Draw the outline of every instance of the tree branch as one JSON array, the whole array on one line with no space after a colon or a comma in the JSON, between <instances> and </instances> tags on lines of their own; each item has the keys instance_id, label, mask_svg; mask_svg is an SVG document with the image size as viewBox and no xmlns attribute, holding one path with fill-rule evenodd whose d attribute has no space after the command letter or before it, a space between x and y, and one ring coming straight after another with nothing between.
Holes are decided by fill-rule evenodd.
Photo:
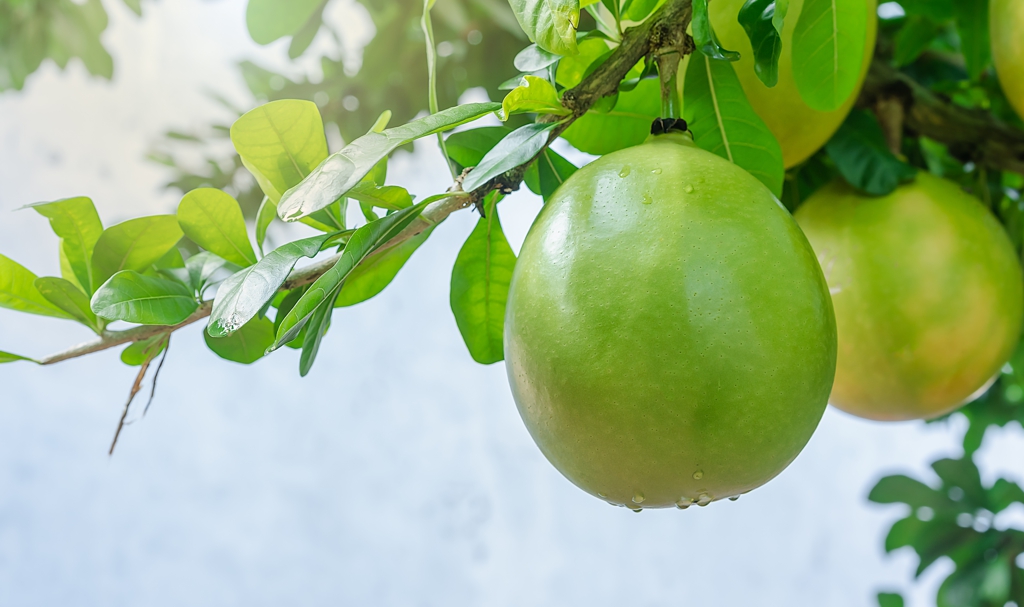
<instances>
[{"instance_id":1,"label":"tree branch","mask_svg":"<svg viewBox=\"0 0 1024 607\"><path fill-rule=\"evenodd\" d=\"M549 142L553 141L574 121L583 115L600 99L617 93L619 83L635 65L649 55L669 46L673 47L686 40L685 32L689 24L691 15L691 0L670 0L651 17L640 25L627 29L620 44L607 60L576 87L564 93L561 103L573 113L552 131ZM535 158L499 176L469 193L463 193L458 180L451 190L453 195L434 202L426 207L419 218L373 255L378 255L442 222L451 214L480 202L492 191L499 190L509 193L518 189L522 182L526 169ZM142 326L120 331L104 331L98 339L39 360L40 364L49 365L176 331L210 316L213 301L205 301L183 322L173 326ZM340 255L336 255L291 273L281 289L288 290L310 284L336 264Z\"/></svg>"}]
</instances>

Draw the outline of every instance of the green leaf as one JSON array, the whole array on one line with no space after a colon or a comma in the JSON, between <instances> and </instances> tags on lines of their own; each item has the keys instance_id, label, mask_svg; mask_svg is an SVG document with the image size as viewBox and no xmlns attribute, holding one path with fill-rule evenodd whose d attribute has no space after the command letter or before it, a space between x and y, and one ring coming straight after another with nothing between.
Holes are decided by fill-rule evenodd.
<instances>
[{"instance_id":1,"label":"green leaf","mask_svg":"<svg viewBox=\"0 0 1024 607\"><path fill-rule=\"evenodd\" d=\"M446 140L446 146L450 158L462 168L475 167L492 148L512 131L509 127L499 126L492 127L482 127L453 133Z\"/></svg>"},{"instance_id":2,"label":"green leaf","mask_svg":"<svg viewBox=\"0 0 1024 607\"><path fill-rule=\"evenodd\" d=\"M244 165L253 175L263 191L274 203L278 203L285 192L298 184L314 170L329 154L321 115L316 105L308 101L287 99L264 104L246 113L233 124L230 130L230 137ZM335 201L336 197L320 208Z\"/></svg>"},{"instance_id":3,"label":"green leaf","mask_svg":"<svg viewBox=\"0 0 1024 607\"><path fill-rule=\"evenodd\" d=\"M183 235L175 215L161 215L133 219L108 228L101 235L94 248L92 262L94 284L100 285L107 281L113 274L123 270L143 271L160 259L174 247Z\"/></svg>"},{"instance_id":4,"label":"green leaf","mask_svg":"<svg viewBox=\"0 0 1024 607\"><path fill-rule=\"evenodd\" d=\"M210 281L217 272L226 266L228 262L217 255L207 251L203 251L188 258L185 262L186 273L188 277L187 283L197 292L202 293L209 284Z\"/></svg>"},{"instance_id":5,"label":"green leaf","mask_svg":"<svg viewBox=\"0 0 1024 607\"><path fill-rule=\"evenodd\" d=\"M212 188L201 188L190 191L182 198L177 211L178 222L184 234L201 247L238 266L246 267L257 262L256 257L249 241L241 208L234 198L221 190Z\"/></svg>"},{"instance_id":6,"label":"green leaf","mask_svg":"<svg viewBox=\"0 0 1024 607\"><path fill-rule=\"evenodd\" d=\"M943 481L947 487L958 487L964 492L966 503L980 507L984 505L987 496L981 482L980 473L977 467L970 458L956 460L947 458L932 463L932 468Z\"/></svg>"},{"instance_id":7,"label":"green leaf","mask_svg":"<svg viewBox=\"0 0 1024 607\"><path fill-rule=\"evenodd\" d=\"M520 85L508 93L502 103L501 119L506 120L513 115L524 113L549 114L564 116L572 113L562 106L557 93L553 85L545 79L528 75L523 77Z\"/></svg>"},{"instance_id":8,"label":"green leaf","mask_svg":"<svg viewBox=\"0 0 1024 607\"><path fill-rule=\"evenodd\" d=\"M908 65L917 59L920 55L942 31L942 26L926 16L909 15L903 25L894 37L894 61L899 66Z\"/></svg>"},{"instance_id":9,"label":"green leaf","mask_svg":"<svg viewBox=\"0 0 1024 607\"><path fill-rule=\"evenodd\" d=\"M341 256L335 265L316 280L284 318L280 324L274 348L278 348L296 337L299 332L314 313L320 305L333 305L333 298L344 282L368 255L385 244L418 217L427 202L426 200L414 206L388 215L361 227L352 234ZM330 298L331 304L324 304Z\"/></svg>"},{"instance_id":10,"label":"green leaf","mask_svg":"<svg viewBox=\"0 0 1024 607\"><path fill-rule=\"evenodd\" d=\"M288 243L271 252L256 264L240 271L223 282L218 289L207 332L214 338L224 337L239 329L258 314L273 298L300 258L316 256L337 233L316 236Z\"/></svg>"},{"instance_id":11,"label":"green leaf","mask_svg":"<svg viewBox=\"0 0 1024 607\"><path fill-rule=\"evenodd\" d=\"M129 7L136 15L140 16L142 15L141 0L124 0L125 5Z\"/></svg>"},{"instance_id":12,"label":"green leaf","mask_svg":"<svg viewBox=\"0 0 1024 607\"><path fill-rule=\"evenodd\" d=\"M684 94L684 116L698 146L729 160L752 174L768 187L776 197L781 196L785 174L782 152L777 140L750 105L731 64L699 55L695 55L690 58L685 77Z\"/></svg>"},{"instance_id":13,"label":"green leaf","mask_svg":"<svg viewBox=\"0 0 1024 607\"><path fill-rule=\"evenodd\" d=\"M977 81L982 73L992 61L989 31L989 3L984 1L977 1L957 0L952 6L955 17L960 40L961 51L971 80Z\"/></svg>"},{"instance_id":14,"label":"green leaf","mask_svg":"<svg viewBox=\"0 0 1024 607\"><path fill-rule=\"evenodd\" d=\"M481 218L461 249L454 265L451 282L450 303L460 331L473 359L480 364L490 364L503 360L503 335L505 311L509 287L516 258L502 231L496 205L497 195L491 194L486 205L486 218Z\"/></svg>"},{"instance_id":15,"label":"green leaf","mask_svg":"<svg viewBox=\"0 0 1024 607\"><path fill-rule=\"evenodd\" d=\"M708 14L708 0L693 0L691 25L694 42L698 50L706 57L720 60L735 61L741 57L738 52L726 50L720 44L715 33Z\"/></svg>"},{"instance_id":16,"label":"green leaf","mask_svg":"<svg viewBox=\"0 0 1024 607\"><path fill-rule=\"evenodd\" d=\"M103 231L102 223L91 199L84 197L77 197L51 202L38 203L29 206L42 215L48 218L52 229L62 241L61 249L78 283L90 293L95 287L92 280L92 268L91 261L95 245Z\"/></svg>"},{"instance_id":17,"label":"green leaf","mask_svg":"<svg viewBox=\"0 0 1024 607\"><path fill-rule=\"evenodd\" d=\"M339 289L335 289L322 304L315 309L304 328L305 332L302 343L302 349L300 357L300 376L305 377L311 369L319 350L321 342L329 327Z\"/></svg>"},{"instance_id":18,"label":"green leaf","mask_svg":"<svg viewBox=\"0 0 1024 607\"><path fill-rule=\"evenodd\" d=\"M147 276L131 270L116 273L96 291L91 302L91 309L97 316L109 320L117 320L146 325L175 325L187 319L196 309L198 305L190 290L179 282L155 277Z\"/></svg>"},{"instance_id":19,"label":"green leaf","mask_svg":"<svg viewBox=\"0 0 1024 607\"><path fill-rule=\"evenodd\" d=\"M904 599L900 594L890 593L878 593L877 598L879 607L904 607Z\"/></svg>"},{"instance_id":20,"label":"green leaf","mask_svg":"<svg viewBox=\"0 0 1024 607\"><path fill-rule=\"evenodd\" d=\"M130 366L140 366L154 359L166 349L169 341L169 335L164 333L141 341L133 343L123 350L120 357L123 363Z\"/></svg>"},{"instance_id":21,"label":"green leaf","mask_svg":"<svg viewBox=\"0 0 1024 607\"><path fill-rule=\"evenodd\" d=\"M531 73L542 70L555 63L561 59L559 55L544 50L535 44L531 44L518 53L513 61L514 67L521 72Z\"/></svg>"},{"instance_id":22,"label":"green leaf","mask_svg":"<svg viewBox=\"0 0 1024 607\"><path fill-rule=\"evenodd\" d=\"M781 33L784 19L776 16L777 6L776 0L748 0L740 10L738 20L750 40L754 57L754 70L759 79L768 87L774 87L778 81L778 65L782 49Z\"/></svg>"},{"instance_id":23,"label":"green leaf","mask_svg":"<svg viewBox=\"0 0 1024 607\"><path fill-rule=\"evenodd\" d=\"M555 82L565 88L573 88L582 82L590 67L600 60L605 60L611 51L607 41L599 38L589 38L582 41L579 46L579 53L574 56L565 58L560 61L557 68Z\"/></svg>"},{"instance_id":24,"label":"green leaf","mask_svg":"<svg viewBox=\"0 0 1024 607\"><path fill-rule=\"evenodd\" d=\"M874 115L865 110L854 109L850 114L826 146L826 150L841 174L850 185L868 194L877 196L889 194L897 188L899 184L913 180L916 175L916 169L896 158L888 148L884 135Z\"/></svg>"},{"instance_id":25,"label":"green leaf","mask_svg":"<svg viewBox=\"0 0 1024 607\"><path fill-rule=\"evenodd\" d=\"M61 278L49 277L41 277L34 280L34 285L41 295L55 306L99 334L103 328L90 307L89 297L71 282Z\"/></svg>"},{"instance_id":26,"label":"green leaf","mask_svg":"<svg viewBox=\"0 0 1024 607\"><path fill-rule=\"evenodd\" d=\"M300 30L320 7L324 0L249 0L246 15L246 22L251 38L259 44L265 45L283 37L295 34Z\"/></svg>"},{"instance_id":27,"label":"green leaf","mask_svg":"<svg viewBox=\"0 0 1024 607\"><path fill-rule=\"evenodd\" d=\"M482 117L499 109L500 103L475 103L454 107L379 133L371 132L352 141L339 152L328 157L302 182L286 192L279 203L278 214L283 220L292 221L326 207L342 197L355 186L381 161L397 148L420 138L442 132Z\"/></svg>"},{"instance_id":28,"label":"green leaf","mask_svg":"<svg viewBox=\"0 0 1024 607\"><path fill-rule=\"evenodd\" d=\"M629 21L639 22L647 18L657 6L661 4L663 0L632 0L624 11L624 15Z\"/></svg>"},{"instance_id":29,"label":"green leaf","mask_svg":"<svg viewBox=\"0 0 1024 607\"><path fill-rule=\"evenodd\" d=\"M660 85L656 79L646 79L640 81L634 90L620 93L613 109L607 112L590 111L578 119L561 135L577 149L589 154L602 155L643 143L650 134L651 124L661 114Z\"/></svg>"},{"instance_id":30,"label":"green leaf","mask_svg":"<svg viewBox=\"0 0 1024 607\"><path fill-rule=\"evenodd\" d=\"M234 362L249 365L264 357L267 349L273 344L275 335L274 324L270 319L257 317L252 319L229 336L217 338L204 331L205 341L210 350L222 358Z\"/></svg>"},{"instance_id":31,"label":"green leaf","mask_svg":"<svg viewBox=\"0 0 1024 607\"><path fill-rule=\"evenodd\" d=\"M580 0L508 0L520 25L531 41L536 43L541 49L557 55L569 56L577 54L576 33L580 16Z\"/></svg>"},{"instance_id":32,"label":"green leaf","mask_svg":"<svg viewBox=\"0 0 1024 607\"><path fill-rule=\"evenodd\" d=\"M548 142L550 132L558 125L555 123L531 123L519 128L500 141L463 180L463 189L469 192L507 171L523 164L540 152Z\"/></svg>"},{"instance_id":33,"label":"green leaf","mask_svg":"<svg viewBox=\"0 0 1024 607\"><path fill-rule=\"evenodd\" d=\"M903 8L908 16L916 16L918 15L928 17L937 22L942 22L953 18L953 8L952 4L953 0L901 0L900 4Z\"/></svg>"},{"instance_id":34,"label":"green leaf","mask_svg":"<svg viewBox=\"0 0 1024 607\"><path fill-rule=\"evenodd\" d=\"M867 0L805 0L793 36L793 71L798 90L805 103L813 109L824 112L830 112L842 106L856 90L860 75L867 35Z\"/></svg>"},{"instance_id":35,"label":"green leaf","mask_svg":"<svg viewBox=\"0 0 1024 607\"><path fill-rule=\"evenodd\" d=\"M38 364L38 362L33 359L10 353L6 352L0 351L0 364L22 361L33 362Z\"/></svg>"},{"instance_id":36,"label":"green leaf","mask_svg":"<svg viewBox=\"0 0 1024 607\"><path fill-rule=\"evenodd\" d=\"M1024 490L1017 484L1000 477L995 483L987 492L987 504L990 511L997 514L1014 503L1019 503L1024 504Z\"/></svg>"},{"instance_id":37,"label":"green leaf","mask_svg":"<svg viewBox=\"0 0 1024 607\"><path fill-rule=\"evenodd\" d=\"M405 188L398 186L387 186L379 187L368 181L363 181L347 193L348 196L362 203L366 203L374 207L390 210L401 210L412 205L412 197Z\"/></svg>"},{"instance_id":38,"label":"green leaf","mask_svg":"<svg viewBox=\"0 0 1024 607\"><path fill-rule=\"evenodd\" d=\"M23 266L3 255L0 255L0 307L28 313L67 319L73 317L55 306L40 293L35 285L36 275Z\"/></svg>"},{"instance_id":39,"label":"green leaf","mask_svg":"<svg viewBox=\"0 0 1024 607\"><path fill-rule=\"evenodd\" d=\"M255 233L257 245L261 255L263 254L263 249L266 238L267 230L277 215L277 205L265 195L257 213L255 227Z\"/></svg>"},{"instance_id":40,"label":"green leaf","mask_svg":"<svg viewBox=\"0 0 1024 607\"><path fill-rule=\"evenodd\" d=\"M376 296L388 286L411 256L429 236L432 228L410 239L369 258L359 265L347 278L334 307L345 307L357 304Z\"/></svg>"},{"instance_id":41,"label":"green leaf","mask_svg":"<svg viewBox=\"0 0 1024 607\"><path fill-rule=\"evenodd\" d=\"M578 170L576 166L555 152L549 149L545 149L534 163L529 166L524 176L524 181L532 192L541 196L545 202L552 196L566 179Z\"/></svg>"},{"instance_id":42,"label":"green leaf","mask_svg":"<svg viewBox=\"0 0 1024 607\"><path fill-rule=\"evenodd\" d=\"M882 478L871 491L868 498L872 502L885 504L896 503L905 503L915 509L922 506L926 506L937 509L945 504L946 499L943 494L915 479L902 475L895 475Z\"/></svg>"}]
</instances>

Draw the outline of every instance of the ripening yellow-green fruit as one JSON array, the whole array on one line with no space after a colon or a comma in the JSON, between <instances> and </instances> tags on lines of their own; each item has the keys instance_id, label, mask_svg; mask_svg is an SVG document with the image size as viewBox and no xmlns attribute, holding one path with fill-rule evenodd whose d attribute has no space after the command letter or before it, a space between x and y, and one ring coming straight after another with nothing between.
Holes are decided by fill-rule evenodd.
<instances>
[{"instance_id":1,"label":"ripening yellow-green fruit","mask_svg":"<svg viewBox=\"0 0 1024 607\"><path fill-rule=\"evenodd\" d=\"M990 37L992 54L997 74L1005 94L1020 116L1024 118L1024 2L1017 0L990 0Z\"/></svg>"}]
</instances>

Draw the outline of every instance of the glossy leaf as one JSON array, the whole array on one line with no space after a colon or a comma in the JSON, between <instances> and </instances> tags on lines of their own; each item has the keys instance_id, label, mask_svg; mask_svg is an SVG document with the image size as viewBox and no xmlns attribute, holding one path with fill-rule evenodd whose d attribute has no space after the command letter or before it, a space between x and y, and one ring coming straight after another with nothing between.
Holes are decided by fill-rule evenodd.
<instances>
[{"instance_id":1,"label":"glossy leaf","mask_svg":"<svg viewBox=\"0 0 1024 607\"><path fill-rule=\"evenodd\" d=\"M228 262L222 258L208 251L204 251L188 258L185 262L185 267L188 278L187 283L197 292L202 293L215 275L219 271L227 266Z\"/></svg>"},{"instance_id":2,"label":"glossy leaf","mask_svg":"<svg viewBox=\"0 0 1024 607\"><path fill-rule=\"evenodd\" d=\"M964 58L969 76L973 80L977 80L988 66L992 60L989 32L989 2L979 1L957 0L952 5L960 41L961 52Z\"/></svg>"},{"instance_id":3,"label":"glossy leaf","mask_svg":"<svg viewBox=\"0 0 1024 607\"><path fill-rule=\"evenodd\" d=\"M855 92L861 71L867 35L867 0L805 0L793 34L793 70L796 84L801 96L807 105L816 110L826 112L838 109Z\"/></svg>"},{"instance_id":4,"label":"glossy leaf","mask_svg":"<svg viewBox=\"0 0 1024 607\"><path fill-rule=\"evenodd\" d=\"M62 241L61 248L64 256L79 285L91 293L94 288L92 277L92 266L91 261L95 245L103 231L102 223L91 199L84 197L76 197L67 199L30 205L36 212L48 218L53 231Z\"/></svg>"},{"instance_id":5,"label":"glossy leaf","mask_svg":"<svg viewBox=\"0 0 1024 607\"><path fill-rule=\"evenodd\" d=\"M296 34L323 4L323 0L249 0L246 15L246 22L249 33L253 40L259 44L265 45L283 37Z\"/></svg>"},{"instance_id":6,"label":"glossy leaf","mask_svg":"<svg viewBox=\"0 0 1024 607\"><path fill-rule=\"evenodd\" d=\"M24 357L19 355L6 352L0 351L0 364L22 361L33 362L38 362L30 358Z\"/></svg>"},{"instance_id":7,"label":"glossy leaf","mask_svg":"<svg viewBox=\"0 0 1024 607\"><path fill-rule=\"evenodd\" d=\"M513 60L514 67L521 72L530 73L542 70L555 63L561 59L559 55L546 51L535 44L531 44L518 53Z\"/></svg>"},{"instance_id":8,"label":"glossy leaf","mask_svg":"<svg viewBox=\"0 0 1024 607\"><path fill-rule=\"evenodd\" d=\"M261 105L240 117L232 126L230 132L231 139L244 165L253 175L263 191L273 202L278 203L285 191L298 184L316 168L329 155L321 115L316 105L309 101L286 99Z\"/></svg>"},{"instance_id":9,"label":"glossy leaf","mask_svg":"<svg viewBox=\"0 0 1024 607\"><path fill-rule=\"evenodd\" d=\"M684 96L684 116L698 146L727 159L751 173L769 188L776 197L781 197L785 173L781 148L774 136L750 105L731 64L699 55L690 58L685 77Z\"/></svg>"},{"instance_id":10,"label":"glossy leaf","mask_svg":"<svg viewBox=\"0 0 1024 607\"><path fill-rule=\"evenodd\" d=\"M577 149L590 154L601 155L643 143L650 134L651 124L661 114L660 85L656 79L646 79L639 82L635 89L620 93L613 109L607 112L589 111L577 120L564 131L562 136Z\"/></svg>"},{"instance_id":11,"label":"glossy leaf","mask_svg":"<svg viewBox=\"0 0 1024 607\"><path fill-rule=\"evenodd\" d=\"M240 271L223 282L218 289L207 332L213 337L224 337L239 329L253 318L271 301L298 261L303 258L316 256L335 234L326 234L292 242L272 251L256 264Z\"/></svg>"},{"instance_id":12,"label":"glossy leaf","mask_svg":"<svg viewBox=\"0 0 1024 607\"><path fill-rule=\"evenodd\" d=\"M692 15L691 24L693 40L698 50L706 57L719 60L734 61L740 59L740 53L724 49L720 44L715 33L708 14L708 0L692 0Z\"/></svg>"},{"instance_id":13,"label":"glossy leaf","mask_svg":"<svg viewBox=\"0 0 1024 607\"><path fill-rule=\"evenodd\" d=\"M894 156L887 146L884 135L874 115L865 110L854 109L835 135L826 145L826 150L842 176L852 186L868 194L877 196L891 193L900 184L914 179L917 170Z\"/></svg>"},{"instance_id":14,"label":"glossy leaf","mask_svg":"<svg viewBox=\"0 0 1024 607\"><path fill-rule=\"evenodd\" d=\"M541 151L548 142L551 131L555 128L556 124L530 123L514 131L502 140L490 150L480 162L463 180L463 189L468 192L472 191L497 176L524 163Z\"/></svg>"},{"instance_id":15,"label":"glossy leaf","mask_svg":"<svg viewBox=\"0 0 1024 607\"><path fill-rule=\"evenodd\" d=\"M358 266L348 277L338 297L334 307L344 307L358 304L375 296L385 289L393 280L411 256L429 236L432 230L427 230L413 238L370 257Z\"/></svg>"},{"instance_id":16,"label":"glossy leaf","mask_svg":"<svg viewBox=\"0 0 1024 607\"><path fill-rule=\"evenodd\" d=\"M54 305L39 292L35 285L36 275L23 266L3 255L0 255L0 307L33 314L62 318L73 318L68 314Z\"/></svg>"},{"instance_id":17,"label":"glossy leaf","mask_svg":"<svg viewBox=\"0 0 1024 607\"><path fill-rule=\"evenodd\" d=\"M112 226L104 231L95 245L92 260L94 284L103 284L114 274L123 270L144 271L170 251L183 236L176 217L172 215L161 215L134 219Z\"/></svg>"},{"instance_id":18,"label":"glossy leaf","mask_svg":"<svg viewBox=\"0 0 1024 607\"><path fill-rule=\"evenodd\" d=\"M257 317L252 319L229 336L217 338L204 332L205 341L210 350L223 359L243 364L251 364L264 357L267 349L273 344L275 334L273 322L266 318Z\"/></svg>"},{"instance_id":19,"label":"glossy leaf","mask_svg":"<svg viewBox=\"0 0 1024 607\"><path fill-rule=\"evenodd\" d=\"M531 40L544 50L557 55L569 56L577 54L576 33L580 16L580 0L508 0L521 27Z\"/></svg>"},{"instance_id":20,"label":"glossy leaf","mask_svg":"<svg viewBox=\"0 0 1024 607\"><path fill-rule=\"evenodd\" d=\"M516 262L516 258L502 231L496 205L497 195L493 193L488 199L485 218L481 218L461 249L454 265L451 282L450 303L460 331L473 359L480 364L490 364L503 360L503 337L505 310L512 273Z\"/></svg>"},{"instance_id":21,"label":"glossy leaf","mask_svg":"<svg viewBox=\"0 0 1024 607\"><path fill-rule=\"evenodd\" d=\"M499 109L501 104L491 103L475 103L454 107L379 133L371 132L351 142L339 152L328 157L304 181L285 193L279 204L278 213L281 218L290 221L309 215L333 203L354 187L380 162L396 149L417 139L447 130L482 117Z\"/></svg>"},{"instance_id":22,"label":"glossy leaf","mask_svg":"<svg viewBox=\"0 0 1024 607\"><path fill-rule=\"evenodd\" d=\"M450 158L462 168L475 167L495 145L510 133L512 129L502 126L494 126L492 127L482 127L453 133L446 140L446 146Z\"/></svg>"},{"instance_id":23,"label":"glossy leaf","mask_svg":"<svg viewBox=\"0 0 1024 607\"><path fill-rule=\"evenodd\" d=\"M412 207L393 213L359 228L353 233L337 263L315 281L283 319L279 327L275 347L279 347L295 338L320 305L333 305L333 298L344 282L366 257L385 244L418 217L425 205L425 201ZM331 304L324 304L330 298Z\"/></svg>"},{"instance_id":24,"label":"glossy leaf","mask_svg":"<svg viewBox=\"0 0 1024 607\"><path fill-rule=\"evenodd\" d=\"M190 191L182 198L177 211L178 222L184 234L201 247L238 266L245 267L256 263L256 256L249 241L241 208L234 198L221 190L212 188L201 188Z\"/></svg>"},{"instance_id":25,"label":"glossy leaf","mask_svg":"<svg viewBox=\"0 0 1024 607\"><path fill-rule=\"evenodd\" d=\"M549 149L544 149L538 158L527 170L524 176L524 180L530 190L536 194L541 195L545 202L550 198L566 179L577 170L576 166L555 152Z\"/></svg>"},{"instance_id":26,"label":"glossy leaf","mask_svg":"<svg viewBox=\"0 0 1024 607\"><path fill-rule=\"evenodd\" d=\"M127 365L132 366L140 366L154 359L162 353L167 347L169 340L169 335L165 333L140 341L133 343L123 350L120 356L122 362Z\"/></svg>"},{"instance_id":27,"label":"glossy leaf","mask_svg":"<svg viewBox=\"0 0 1024 607\"><path fill-rule=\"evenodd\" d=\"M74 284L62 278L50 277L41 277L34 280L34 285L41 295L52 304L67 314L98 333L102 330L102 326L91 309L89 297Z\"/></svg>"},{"instance_id":28,"label":"glossy leaf","mask_svg":"<svg viewBox=\"0 0 1024 607\"><path fill-rule=\"evenodd\" d=\"M507 94L503 101L501 115L502 119L506 120L513 115L524 113L551 114L564 116L571 112L562 106L557 92L552 84L545 79L528 75L523 77L521 84Z\"/></svg>"},{"instance_id":29,"label":"glossy leaf","mask_svg":"<svg viewBox=\"0 0 1024 607\"><path fill-rule=\"evenodd\" d=\"M753 53L755 75L768 87L774 87L778 81L778 65L782 49L782 41L781 37L784 15L776 15L780 10L775 0L748 0L740 10L738 20L750 40Z\"/></svg>"},{"instance_id":30,"label":"glossy leaf","mask_svg":"<svg viewBox=\"0 0 1024 607\"><path fill-rule=\"evenodd\" d=\"M117 320L146 325L175 325L185 320L197 309L198 305L191 291L179 282L155 277L147 276L131 270L125 270L117 273L101 286L92 297L91 308L96 315L107 320Z\"/></svg>"},{"instance_id":31,"label":"glossy leaf","mask_svg":"<svg viewBox=\"0 0 1024 607\"><path fill-rule=\"evenodd\" d=\"M304 327L305 333L303 337L300 359L300 376L305 377L310 371L318 353L320 345L329 327L335 304L339 292L336 288L327 298L312 314Z\"/></svg>"}]
</instances>

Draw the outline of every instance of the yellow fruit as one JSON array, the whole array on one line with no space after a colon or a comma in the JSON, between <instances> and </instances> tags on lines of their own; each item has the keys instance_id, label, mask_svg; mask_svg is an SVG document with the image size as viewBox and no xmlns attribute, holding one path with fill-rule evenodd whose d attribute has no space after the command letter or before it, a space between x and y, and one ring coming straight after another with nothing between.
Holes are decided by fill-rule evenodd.
<instances>
[{"instance_id":1,"label":"yellow fruit","mask_svg":"<svg viewBox=\"0 0 1024 607\"><path fill-rule=\"evenodd\" d=\"M1024 118L1024 3L1019 0L990 0L990 36L992 53L996 71L1005 94L1020 116Z\"/></svg>"},{"instance_id":2,"label":"yellow fruit","mask_svg":"<svg viewBox=\"0 0 1024 607\"><path fill-rule=\"evenodd\" d=\"M835 361L835 324L826 285L814 254L795 222L762 183L732 163L696 147L686 135L669 134L635 147L608 154L574 173L547 203L528 234L514 272L508 299L504 342L508 376L521 417L543 453L567 478L592 495L633 509L701 504L751 491L780 473L802 450L821 419L832 383Z\"/></svg>"},{"instance_id":3,"label":"yellow fruit","mask_svg":"<svg viewBox=\"0 0 1024 607\"><path fill-rule=\"evenodd\" d=\"M722 45L741 54L741 59L734 64L738 78L752 106L780 142L786 169L804 161L824 145L837 130L854 105L873 56L877 27L877 0L868 0L868 34L861 77L856 90L841 108L831 112L821 112L810 108L800 97L793 74L792 57L792 38L803 4L803 0L791 0L782 33L783 45L779 65L779 79L775 87L769 89L755 75L752 47L746 33L737 21L737 15L745 0L716 0L709 3L710 18Z\"/></svg>"},{"instance_id":4,"label":"yellow fruit","mask_svg":"<svg viewBox=\"0 0 1024 607\"><path fill-rule=\"evenodd\" d=\"M837 181L814 193L795 215L819 257L832 293L838 329L839 348L836 378L830 401L835 406L859 417L890 421L938 417L960 406L989 383L1011 354L1019 338L1024 307L1024 281L1015 250L997 219L976 199L962 191L955 183L921 172L915 181L884 197L868 197Z\"/></svg>"}]
</instances>

